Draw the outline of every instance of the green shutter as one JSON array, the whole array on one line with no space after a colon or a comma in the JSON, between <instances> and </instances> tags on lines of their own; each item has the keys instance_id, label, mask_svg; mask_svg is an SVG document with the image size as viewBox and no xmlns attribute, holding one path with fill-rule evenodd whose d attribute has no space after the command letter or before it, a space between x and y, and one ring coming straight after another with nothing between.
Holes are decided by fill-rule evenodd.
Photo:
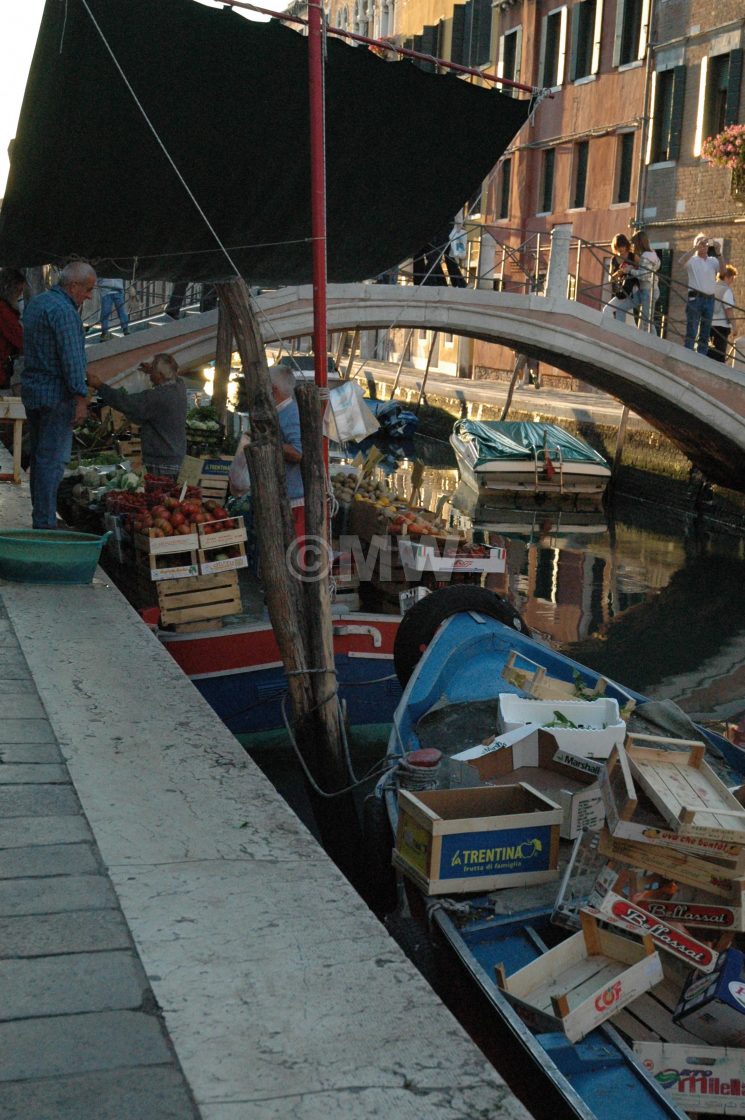
<instances>
[{"instance_id":1,"label":"green shutter","mask_svg":"<svg viewBox=\"0 0 745 1120\"><path fill-rule=\"evenodd\" d=\"M577 78L578 64L578 53L580 25L582 21L581 15L582 3L574 5L570 12L571 25L570 40L571 45L570 48L568 74L568 79L573 82Z\"/></svg>"},{"instance_id":2,"label":"green shutter","mask_svg":"<svg viewBox=\"0 0 745 1120\"><path fill-rule=\"evenodd\" d=\"M451 61L457 64L464 64L465 54L465 29L466 25L465 21L466 11L465 5L459 4L453 8L453 19L451 43Z\"/></svg>"},{"instance_id":3,"label":"green shutter","mask_svg":"<svg viewBox=\"0 0 745 1120\"><path fill-rule=\"evenodd\" d=\"M739 107L742 71L743 49L735 49L729 53L729 69L724 122L725 126L739 123Z\"/></svg>"},{"instance_id":4,"label":"green shutter","mask_svg":"<svg viewBox=\"0 0 745 1120\"><path fill-rule=\"evenodd\" d=\"M438 30L436 25L425 25L422 30L420 50L424 53L436 56ZM435 72L436 67L434 63L421 61L419 65L422 70L426 72Z\"/></svg>"},{"instance_id":5,"label":"green shutter","mask_svg":"<svg viewBox=\"0 0 745 1120\"><path fill-rule=\"evenodd\" d=\"M667 145L668 159L673 161L679 159L683 121L685 86L687 69L685 65L674 67L672 107L670 122L670 135Z\"/></svg>"},{"instance_id":6,"label":"green shutter","mask_svg":"<svg viewBox=\"0 0 745 1120\"><path fill-rule=\"evenodd\" d=\"M472 62L473 66L481 66L486 65L490 62L491 46L492 11L491 0L475 0L475 8Z\"/></svg>"}]
</instances>

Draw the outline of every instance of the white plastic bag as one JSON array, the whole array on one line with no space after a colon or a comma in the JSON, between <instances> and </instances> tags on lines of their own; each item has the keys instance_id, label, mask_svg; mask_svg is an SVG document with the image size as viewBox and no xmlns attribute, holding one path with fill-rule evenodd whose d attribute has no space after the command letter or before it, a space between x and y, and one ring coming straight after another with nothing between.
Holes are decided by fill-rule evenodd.
<instances>
[{"instance_id":1,"label":"white plastic bag","mask_svg":"<svg viewBox=\"0 0 745 1120\"><path fill-rule=\"evenodd\" d=\"M235 497L240 497L250 492L251 484L247 461L245 455L245 448L249 441L249 436L244 432L240 437L235 454L229 469L229 487L231 495Z\"/></svg>"},{"instance_id":2,"label":"white plastic bag","mask_svg":"<svg viewBox=\"0 0 745 1120\"><path fill-rule=\"evenodd\" d=\"M328 438L337 442L352 441L360 441L378 430L380 426L376 417L365 402L361 387L356 382L348 381L329 392L329 407L326 411L324 422L324 433Z\"/></svg>"}]
</instances>

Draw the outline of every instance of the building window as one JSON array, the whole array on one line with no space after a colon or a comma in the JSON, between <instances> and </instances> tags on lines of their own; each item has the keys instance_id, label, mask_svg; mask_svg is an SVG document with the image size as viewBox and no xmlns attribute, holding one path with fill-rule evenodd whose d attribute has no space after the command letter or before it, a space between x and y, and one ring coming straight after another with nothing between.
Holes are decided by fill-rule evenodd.
<instances>
[{"instance_id":1,"label":"building window","mask_svg":"<svg viewBox=\"0 0 745 1120\"><path fill-rule=\"evenodd\" d=\"M582 0L572 8L572 24L570 66L570 80L576 80L597 73L599 68L602 27L602 0Z\"/></svg>"},{"instance_id":2,"label":"building window","mask_svg":"<svg viewBox=\"0 0 745 1120\"><path fill-rule=\"evenodd\" d=\"M501 36L499 42L499 50L497 68L497 76L516 82L520 81L522 42L522 28L518 27ZM506 85L506 87L500 87L501 92L514 97L518 91Z\"/></svg>"},{"instance_id":3,"label":"building window","mask_svg":"<svg viewBox=\"0 0 745 1120\"><path fill-rule=\"evenodd\" d=\"M499 200L499 218L504 219L508 218L510 214L510 193L512 166L512 159L504 159L501 165L499 179L499 187L500 191Z\"/></svg>"},{"instance_id":4,"label":"building window","mask_svg":"<svg viewBox=\"0 0 745 1120\"><path fill-rule=\"evenodd\" d=\"M702 58L701 66L699 98L693 154L700 155L703 138L717 135L727 126L738 122L743 51L738 49L731 52Z\"/></svg>"},{"instance_id":5,"label":"building window","mask_svg":"<svg viewBox=\"0 0 745 1120\"><path fill-rule=\"evenodd\" d=\"M553 11L543 18L540 67L541 83L544 87L553 88L560 86L563 82L564 78L566 43L567 10L565 7Z\"/></svg>"},{"instance_id":6,"label":"building window","mask_svg":"<svg viewBox=\"0 0 745 1120\"><path fill-rule=\"evenodd\" d=\"M680 149L680 140L683 116L686 67L683 65L653 73L651 94L652 116L646 160L647 164L678 160Z\"/></svg>"},{"instance_id":7,"label":"building window","mask_svg":"<svg viewBox=\"0 0 745 1120\"><path fill-rule=\"evenodd\" d=\"M572 175L571 208L575 209L584 208L586 204L586 191L589 154L589 141L581 141L574 146L574 153Z\"/></svg>"},{"instance_id":8,"label":"building window","mask_svg":"<svg viewBox=\"0 0 745 1120\"><path fill-rule=\"evenodd\" d=\"M632 172L633 164L634 132L625 132L618 137L617 156L616 187L614 203L626 203L630 201Z\"/></svg>"},{"instance_id":9,"label":"building window","mask_svg":"<svg viewBox=\"0 0 745 1120\"><path fill-rule=\"evenodd\" d=\"M539 199L539 213L550 213L553 208L553 195L554 179L555 157L555 149L551 148L544 151L542 164Z\"/></svg>"},{"instance_id":10,"label":"building window","mask_svg":"<svg viewBox=\"0 0 745 1120\"><path fill-rule=\"evenodd\" d=\"M613 60L613 66L627 65L645 57L649 23L650 0L617 0L616 21Z\"/></svg>"}]
</instances>

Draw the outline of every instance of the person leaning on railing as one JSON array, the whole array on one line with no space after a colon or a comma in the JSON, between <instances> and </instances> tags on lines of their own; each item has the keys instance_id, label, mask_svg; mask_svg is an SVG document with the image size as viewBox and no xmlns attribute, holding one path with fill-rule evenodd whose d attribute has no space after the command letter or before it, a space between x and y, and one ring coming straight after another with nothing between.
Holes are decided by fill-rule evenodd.
<instances>
[{"instance_id":1,"label":"person leaning on railing","mask_svg":"<svg viewBox=\"0 0 745 1120\"><path fill-rule=\"evenodd\" d=\"M715 289L715 304L711 330L711 347L709 351L709 356L718 361L724 363L726 359L728 346L735 319L734 306L734 294L731 286L737 275L737 268L731 264L727 264L722 271L718 273Z\"/></svg>"},{"instance_id":2,"label":"person leaning on railing","mask_svg":"<svg viewBox=\"0 0 745 1120\"><path fill-rule=\"evenodd\" d=\"M723 267L716 242L709 242L705 234L699 233L694 240L693 248L679 258L679 263L686 266L688 279L688 289L686 305L686 332L684 344L686 348L705 354L708 352L714 306L714 296L717 273L722 271Z\"/></svg>"},{"instance_id":3,"label":"person leaning on railing","mask_svg":"<svg viewBox=\"0 0 745 1120\"><path fill-rule=\"evenodd\" d=\"M631 246L637 263L635 268L629 268L630 273L638 279L639 285L638 291L640 314L639 325L640 329L649 332L657 329L654 325L654 313L659 292L657 274L661 264L660 258L655 250L651 248L647 233L638 230L631 238Z\"/></svg>"}]
</instances>

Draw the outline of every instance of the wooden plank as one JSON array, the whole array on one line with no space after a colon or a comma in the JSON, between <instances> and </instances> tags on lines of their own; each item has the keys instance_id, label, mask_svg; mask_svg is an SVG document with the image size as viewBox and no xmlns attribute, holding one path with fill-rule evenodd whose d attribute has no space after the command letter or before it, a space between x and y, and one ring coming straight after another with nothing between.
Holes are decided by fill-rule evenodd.
<instances>
[{"instance_id":1,"label":"wooden plank","mask_svg":"<svg viewBox=\"0 0 745 1120\"><path fill-rule=\"evenodd\" d=\"M193 591L199 591L217 588L238 588L238 577L236 573L230 572L220 573L215 575L195 576L187 579L176 581L171 585L166 580L158 589L160 595L167 596L174 593L179 595Z\"/></svg>"},{"instance_id":2,"label":"wooden plank","mask_svg":"<svg viewBox=\"0 0 745 1120\"><path fill-rule=\"evenodd\" d=\"M182 609L173 609L165 612L161 611L161 619L165 625L173 625L182 623L216 619L229 615L237 613L236 607L240 610L240 603L236 604L234 600L223 603L216 603L186 607Z\"/></svg>"},{"instance_id":3,"label":"wooden plank","mask_svg":"<svg viewBox=\"0 0 745 1120\"><path fill-rule=\"evenodd\" d=\"M626 745L632 776L641 787L670 826L684 834L696 834L745 844L745 811L707 764L703 762L698 743L685 750L672 749L668 751L636 746L631 742ZM677 740L667 740L675 745Z\"/></svg>"},{"instance_id":4,"label":"wooden plank","mask_svg":"<svg viewBox=\"0 0 745 1120\"><path fill-rule=\"evenodd\" d=\"M690 885L727 899L740 898L740 880L733 868L697 858L687 853L661 847L654 847L631 841L625 841L611 836L605 828L600 834L599 851L607 857L645 870L658 872L668 879Z\"/></svg>"},{"instance_id":5,"label":"wooden plank","mask_svg":"<svg viewBox=\"0 0 745 1120\"><path fill-rule=\"evenodd\" d=\"M626 1010L640 1026L637 1032L631 1033L626 1027L630 1028L632 1024L625 1020L624 1026L618 1025L633 1040L642 1041L645 1034L651 1034L663 1041L671 1041L693 1044L697 1042L691 1034L672 1022L671 1014L655 997L656 987L653 992L644 993L627 1006ZM611 1021L616 1025L616 1014Z\"/></svg>"},{"instance_id":6,"label":"wooden plank","mask_svg":"<svg viewBox=\"0 0 745 1120\"><path fill-rule=\"evenodd\" d=\"M608 1019L614 1012L630 1003L662 978L662 969L659 957L655 952L628 968L619 970L615 978L603 991L593 993L582 1003L570 1012L562 1023L567 1038L573 1042L578 1041L602 1022Z\"/></svg>"},{"instance_id":7,"label":"wooden plank","mask_svg":"<svg viewBox=\"0 0 745 1120\"><path fill-rule=\"evenodd\" d=\"M600 775L599 781L609 829L614 833L619 821L630 819L636 813L638 802L628 759L624 746L613 747L604 770Z\"/></svg>"},{"instance_id":8,"label":"wooden plank","mask_svg":"<svg viewBox=\"0 0 745 1120\"><path fill-rule=\"evenodd\" d=\"M240 604L240 597L233 588L216 588L188 592L181 596L172 593L162 598L161 603L162 611L167 612L193 607L207 607L226 603Z\"/></svg>"}]
</instances>

